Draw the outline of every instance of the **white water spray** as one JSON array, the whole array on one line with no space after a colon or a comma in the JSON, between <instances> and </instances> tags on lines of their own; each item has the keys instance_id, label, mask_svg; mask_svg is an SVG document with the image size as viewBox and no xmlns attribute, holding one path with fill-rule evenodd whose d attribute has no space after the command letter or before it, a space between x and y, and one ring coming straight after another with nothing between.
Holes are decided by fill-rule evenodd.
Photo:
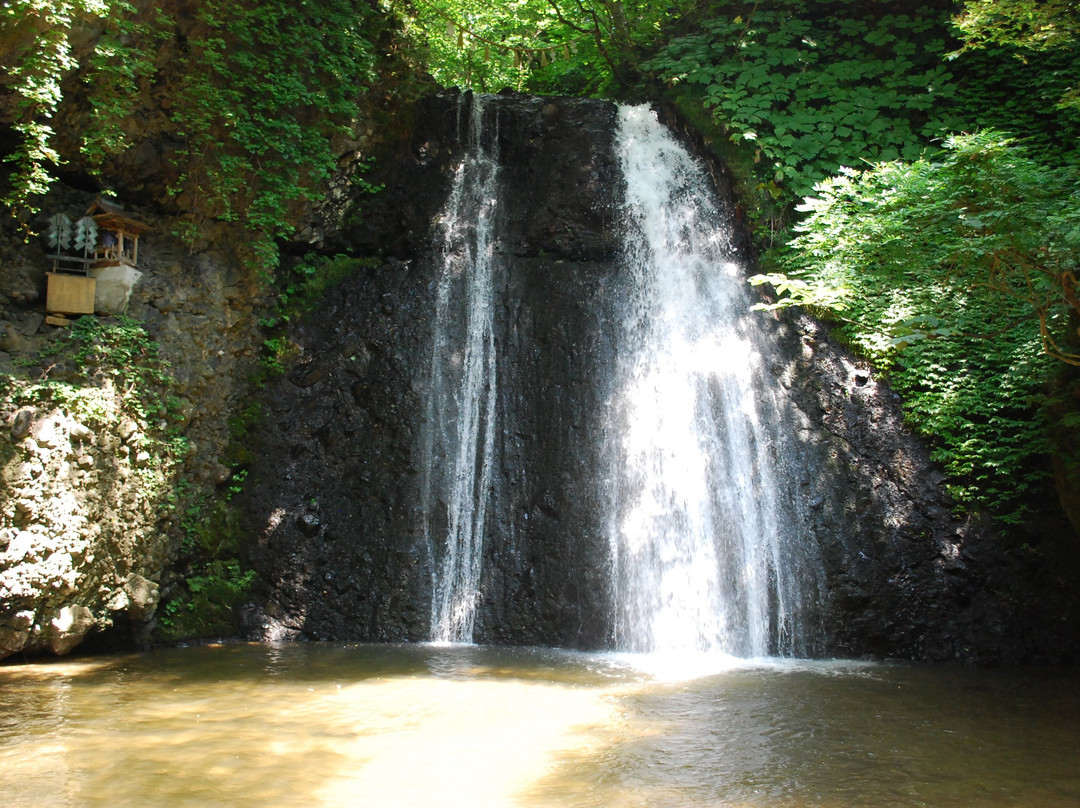
<instances>
[{"instance_id":1,"label":"white water spray","mask_svg":"<svg viewBox=\"0 0 1080 808\"><path fill-rule=\"evenodd\" d=\"M495 426L496 358L493 326L495 261L493 253L498 184L497 137L487 137L484 128L485 98L472 95L472 110L463 102L461 114L468 116L467 151L454 176L452 190L440 220L443 264L438 288L431 368L431 386L424 439L426 474L423 489L425 539L434 559L433 571L430 639L435 642L472 642L479 588L488 495L491 482Z\"/></svg>"},{"instance_id":2,"label":"white water spray","mask_svg":"<svg viewBox=\"0 0 1080 808\"><path fill-rule=\"evenodd\" d=\"M615 486L611 533L616 595L616 645L621 650L672 654L717 653L746 657L790 652L801 603L794 558L785 557L791 546L781 514L775 465L777 414L762 372L744 281L730 243L730 226L717 206L705 169L662 127L648 107L621 108L617 147L627 186L625 255L634 290L625 312L619 393L613 411Z\"/></svg>"}]
</instances>

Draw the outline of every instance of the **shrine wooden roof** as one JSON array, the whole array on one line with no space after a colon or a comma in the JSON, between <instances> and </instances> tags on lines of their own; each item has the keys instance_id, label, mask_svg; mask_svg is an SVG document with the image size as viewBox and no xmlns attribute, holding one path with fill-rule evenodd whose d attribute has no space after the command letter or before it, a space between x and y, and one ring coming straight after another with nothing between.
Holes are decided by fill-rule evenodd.
<instances>
[{"instance_id":1,"label":"shrine wooden roof","mask_svg":"<svg viewBox=\"0 0 1080 808\"><path fill-rule=\"evenodd\" d=\"M88 208L86 213L94 218L98 223L100 229L121 229L139 235L152 229L150 226L133 218L120 207L103 201L99 198Z\"/></svg>"}]
</instances>

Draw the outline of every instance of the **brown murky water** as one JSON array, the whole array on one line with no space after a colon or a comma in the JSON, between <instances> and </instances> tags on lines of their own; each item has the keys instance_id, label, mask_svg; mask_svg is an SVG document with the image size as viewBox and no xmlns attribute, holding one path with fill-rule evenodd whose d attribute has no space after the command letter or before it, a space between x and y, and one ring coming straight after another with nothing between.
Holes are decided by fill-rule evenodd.
<instances>
[{"instance_id":1,"label":"brown murky water","mask_svg":"<svg viewBox=\"0 0 1080 808\"><path fill-rule=\"evenodd\" d=\"M280 647L249 645L172 650L142 655L0 668L0 802L7 808L50 806L560 806L752 806L854 808L861 806L1023 806L1054 808L1080 805L1080 678L1077 673L980 671L842 662L722 663L701 667L695 677L650 673L640 659L531 649L311 644Z\"/></svg>"}]
</instances>

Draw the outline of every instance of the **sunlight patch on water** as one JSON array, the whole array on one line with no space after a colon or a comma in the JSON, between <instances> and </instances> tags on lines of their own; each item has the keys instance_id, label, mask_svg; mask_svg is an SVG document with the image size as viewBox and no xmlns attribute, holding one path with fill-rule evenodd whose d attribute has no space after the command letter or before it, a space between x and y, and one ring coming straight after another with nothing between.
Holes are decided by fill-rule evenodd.
<instances>
[{"instance_id":1,"label":"sunlight patch on water","mask_svg":"<svg viewBox=\"0 0 1080 808\"><path fill-rule=\"evenodd\" d=\"M111 667L113 663L110 658L98 659L50 661L44 663L20 665L5 664L3 668L3 681L5 686L10 686L11 681L35 681L44 682L72 678L97 672Z\"/></svg>"},{"instance_id":2,"label":"sunlight patch on water","mask_svg":"<svg viewBox=\"0 0 1080 808\"><path fill-rule=\"evenodd\" d=\"M39 808L45 792L51 808L190 806L342 808L346 806L456 806L491 807L538 804L530 794L535 784L552 778L564 761L594 757L622 734L618 695L634 691L636 678L616 669L597 684L594 666L572 655L536 656L543 662L533 668L516 655L469 646L429 646L387 650L402 656L387 663L314 649L312 667L303 668L305 649L266 647L263 665L257 665L259 648L191 649L194 656L216 663L199 673L173 667L174 653L145 671L128 670L126 660L10 668L0 670L0 788L6 808Z\"/></svg>"},{"instance_id":3,"label":"sunlight patch on water","mask_svg":"<svg viewBox=\"0 0 1080 808\"><path fill-rule=\"evenodd\" d=\"M333 710L344 718L353 715L368 729L337 751L358 764L354 773L339 772L320 793L320 805L351 805L360 793L368 805L511 806L530 785L550 775L560 760L593 754L604 745L619 721L614 705L601 690L519 682L427 680L419 679L347 687L332 699ZM402 720L407 705L408 719Z\"/></svg>"}]
</instances>

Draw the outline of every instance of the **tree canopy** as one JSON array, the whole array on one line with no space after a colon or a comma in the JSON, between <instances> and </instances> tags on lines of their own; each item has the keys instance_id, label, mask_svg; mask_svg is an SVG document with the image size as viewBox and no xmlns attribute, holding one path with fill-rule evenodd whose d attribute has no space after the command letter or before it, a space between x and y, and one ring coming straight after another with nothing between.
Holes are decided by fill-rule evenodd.
<instances>
[{"instance_id":1,"label":"tree canopy","mask_svg":"<svg viewBox=\"0 0 1080 808\"><path fill-rule=\"evenodd\" d=\"M689 13L697 5L689 0L673 0L660 4L631 0L510 0L497 4L468 0L400 0L391 6L428 51L427 65L435 77L443 84L494 92L505 87L581 95L602 94L640 79L639 64L663 36L662 28Z\"/></svg>"}]
</instances>

